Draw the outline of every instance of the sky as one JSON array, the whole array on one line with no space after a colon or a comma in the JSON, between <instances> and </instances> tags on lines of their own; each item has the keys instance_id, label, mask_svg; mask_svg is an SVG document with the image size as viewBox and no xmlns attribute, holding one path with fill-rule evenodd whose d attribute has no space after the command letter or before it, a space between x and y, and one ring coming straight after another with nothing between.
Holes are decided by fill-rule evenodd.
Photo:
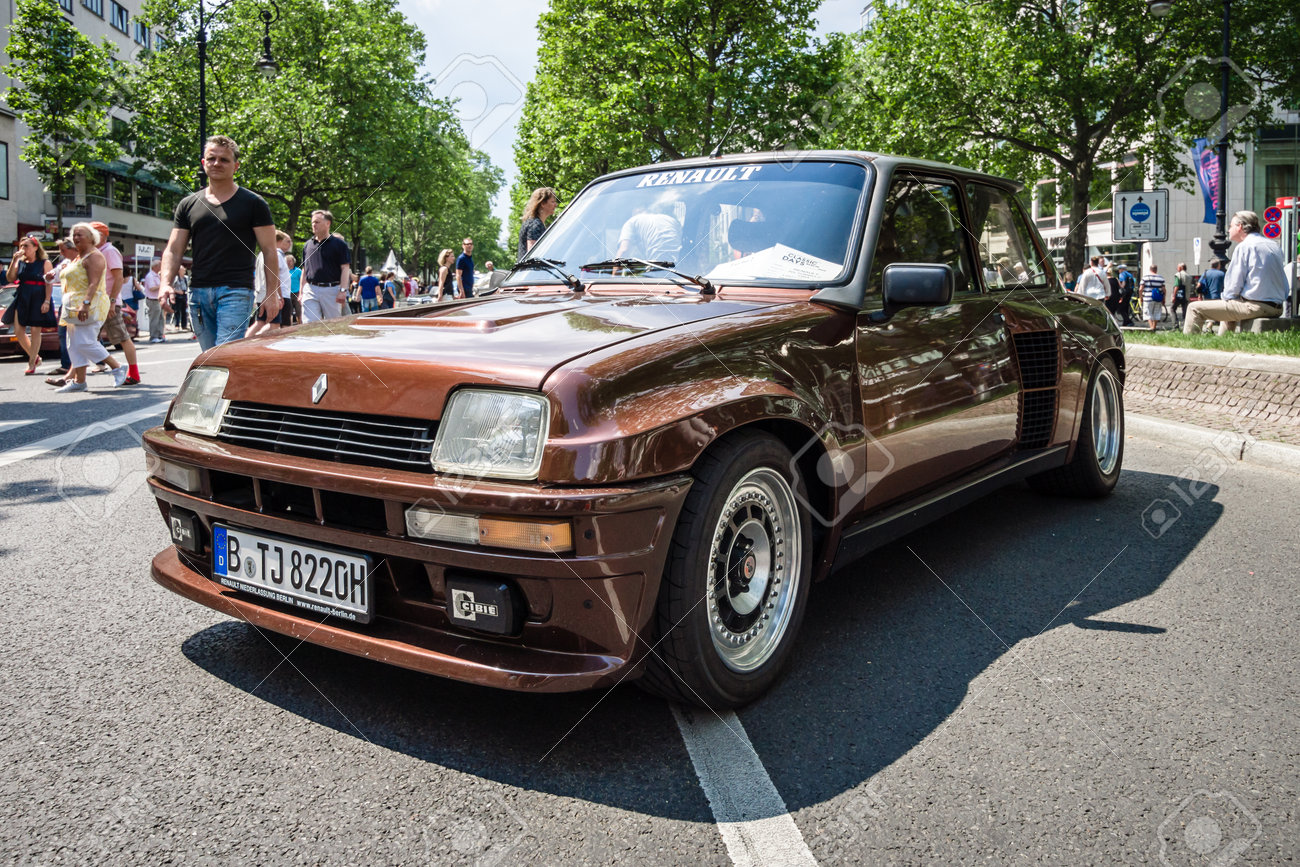
<instances>
[{"instance_id":1,"label":"sky","mask_svg":"<svg viewBox=\"0 0 1300 867\"><path fill-rule=\"evenodd\" d=\"M425 72L435 79L434 96L458 99L457 110L472 145L488 154L494 164L504 170L507 182L494 205L493 213L502 219L504 235L513 235L506 223L510 207L508 190L515 180L513 145L526 85L534 76L537 51L536 21L549 4L539 0L399 0L399 10L424 32L427 43ZM819 9L817 35L858 29L860 13L867 0L825 0Z\"/></svg>"}]
</instances>

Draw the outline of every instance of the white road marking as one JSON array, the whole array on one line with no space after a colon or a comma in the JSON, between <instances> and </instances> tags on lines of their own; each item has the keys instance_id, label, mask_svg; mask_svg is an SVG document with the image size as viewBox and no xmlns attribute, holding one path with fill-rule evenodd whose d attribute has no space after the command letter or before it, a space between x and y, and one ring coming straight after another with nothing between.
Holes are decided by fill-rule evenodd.
<instances>
[{"instance_id":1,"label":"white road marking","mask_svg":"<svg viewBox=\"0 0 1300 867\"><path fill-rule=\"evenodd\" d=\"M813 865L817 863L751 744L738 717L731 711L718 713L674 706L674 716L732 862L739 867L757 867L761 865Z\"/></svg>"},{"instance_id":2,"label":"white road marking","mask_svg":"<svg viewBox=\"0 0 1300 867\"><path fill-rule=\"evenodd\" d=\"M139 421L156 416L161 418L170 404L169 400L109 418L97 420L90 424L22 446L0 451L0 468L29 459L66 446L79 440L88 435L97 435L121 428Z\"/></svg>"},{"instance_id":3,"label":"white road marking","mask_svg":"<svg viewBox=\"0 0 1300 867\"><path fill-rule=\"evenodd\" d=\"M43 419L16 419L18 420L0 421L0 433L1 433L45 420Z\"/></svg>"}]
</instances>

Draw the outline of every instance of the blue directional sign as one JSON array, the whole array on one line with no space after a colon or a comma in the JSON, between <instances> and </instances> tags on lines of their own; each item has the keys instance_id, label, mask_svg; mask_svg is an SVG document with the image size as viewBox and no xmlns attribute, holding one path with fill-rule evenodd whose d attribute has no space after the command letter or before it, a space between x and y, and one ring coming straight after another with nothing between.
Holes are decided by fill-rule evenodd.
<instances>
[{"instance_id":1,"label":"blue directional sign","mask_svg":"<svg viewBox=\"0 0 1300 867\"><path fill-rule=\"evenodd\" d=\"M1112 234L1114 242L1152 241L1168 241L1168 190L1123 191L1114 193L1112 207Z\"/></svg>"}]
</instances>

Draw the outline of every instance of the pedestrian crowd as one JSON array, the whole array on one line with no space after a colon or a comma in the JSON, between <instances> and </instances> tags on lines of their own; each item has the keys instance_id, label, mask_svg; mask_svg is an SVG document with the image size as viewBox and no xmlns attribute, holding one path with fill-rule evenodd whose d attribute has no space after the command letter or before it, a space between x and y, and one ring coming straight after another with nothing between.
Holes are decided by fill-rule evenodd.
<instances>
[{"instance_id":1,"label":"pedestrian crowd","mask_svg":"<svg viewBox=\"0 0 1300 867\"><path fill-rule=\"evenodd\" d=\"M1229 263L1217 257L1211 259L1205 272L1194 279L1183 262L1178 264L1170 286L1153 263L1139 284L1123 263L1113 264L1095 255L1077 280L1068 271L1065 278L1066 290L1102 301L1118 325L1135 326L1132 303L1136 295L1147 329L1155 331L1166 315L1187 334L1205 332L1217 323L1218 335L1237 329L1242 321L1281 316L1291 292L1281 247L1260 234L1260 217L1250 210L1234 213L1228 225L1228 238L1236 245Z\"/></svg>"},{"instance_id":2,"label":"pedestrian crowd","mask_svg":"<svg viewBox=\"0 0 1300 867\"><path fill-rule=\"evenodd\" d=\"M17 284L15 298L3 314L28 361L26 375L36 375L44 331L58 329L61 363L45 381L63 393L86 391L86 372L111 372L116 386L140 384L141 374L131 329L141 311L147 320L149 344L165 343L168 322L179 331L192 331L202 350L289 326L396 307L400 300L427 292L436 301L474 298L477 278L494 292L507 275L486 261L481 279L476 275L473 238L463 238L458 256L446 248L439 253L436 278L427 291L417 279L392 268L354 273L349 245L333 228L334 216L325 208L311 212L311 235L303 245L301 261L293 255L293 238L276 228L266 200L235 182L240 165L240 147L226 135L213 135L203 144L202 167L209 183L177 204L168 243L140 280L125 272L122 254L109 240L110 228L103 222L78 223L58 243L59 261L52 261L36 236L22 238L6 272L7 281ZM537 188L525 206L518 241L518 258L525 259L560 204L551 188ZM115 360L104 345L120 347L124 362ZM191 249L191 266L181 264L186 249Z\"/></svg>"}]
</instances>

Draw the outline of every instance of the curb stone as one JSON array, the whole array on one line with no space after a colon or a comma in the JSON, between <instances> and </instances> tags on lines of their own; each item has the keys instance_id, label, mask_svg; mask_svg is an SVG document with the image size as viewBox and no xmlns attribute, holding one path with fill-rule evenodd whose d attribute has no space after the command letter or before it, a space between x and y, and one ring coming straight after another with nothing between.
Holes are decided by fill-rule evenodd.
<instances>
[{"instance_id":1,"label":"curb stone","mask_svg":"<svg viewBox=\"0 0 1300 867\"><path fill-rule=\"evenodd\" d=\"M1238 460L1258 466L1300 474L1300 446L1273 442L1260 441L1236 431L1223 431L1126 412L1125 417L1126 435L1164 442L1176 441L1180 444L1201 448L1212 447L1225 454L1236 454Z\"/></svg>"},{"instance_id":2,"label":"curb stone","mask_svg":"<svg viewBox=\"0 0 1300 867\"><path fill-rule=\"evenodd\" d=\"M1159 346L1125 342L1124 353L1128 357L1161 361L1209 365L1234 369L1300 375L1300 358L1246 353Z\"/></svg>"}]
</instances>

